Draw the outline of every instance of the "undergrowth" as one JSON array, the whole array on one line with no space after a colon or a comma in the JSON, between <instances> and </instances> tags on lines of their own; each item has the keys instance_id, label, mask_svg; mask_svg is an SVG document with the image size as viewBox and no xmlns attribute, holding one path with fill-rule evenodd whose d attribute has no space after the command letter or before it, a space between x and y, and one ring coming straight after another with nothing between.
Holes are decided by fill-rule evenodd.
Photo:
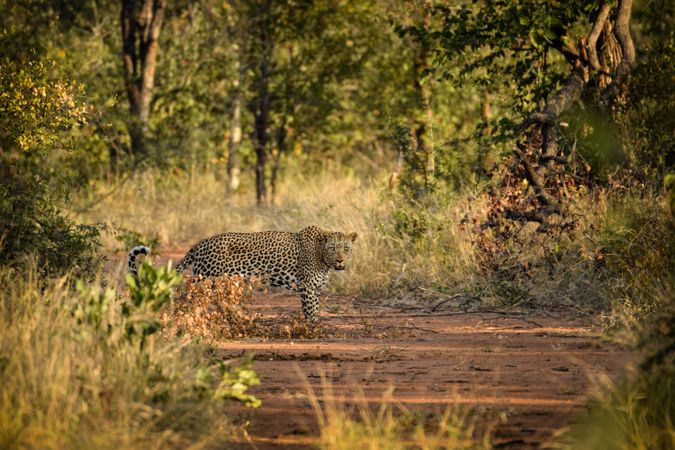
<instances>
[{"instance_id":1,"label":"undergrowth","mask_svg":"<svg viewBox=\"0 0 675 450\"><path fill-rule=\"evenodd\" d=\"M588 404L586 412L574 419L574 423L561 432L554 447L569 450L579 449L616 450L663 450L675 448L675 367L671 360L670 364L649 373L636 373L619 384L615 384L608 379L604 379L602 389Z\"/></svg>"},{"instance_id":2,"label":"undergrowth","mask_svg":"<svg viewBox=\"0 0 675 450\"><path fill-rule=\"evenodd\" d=\"M107 282L100 280L93 284L78 282L69 276L46 280L34 269L22 275L11 269L0 269L0 448L83 449L210 448L224 443L235 435L235 428L227 421L227 400L237 400L255 406L260 402L246 393L246 387L259 382L248 357L238 365L205 358L203 349L194 344L158 338L159 322L158 312L169 302L177 276L165 268L155 270L145 266L140 271L140 285L131 283L128 297L106 286Z\"/></svg>"},{"instance_id":3,"label":"undergrowth","mask_svg":"<svg viewBox=\"0 0 675 450\"><path fill-rule=\"evenodd\" d=\"M617 244L624 241L626 233L612 224L624 219L623 209L615 207L613 197L601 193L579 199L572 207L578 226L570 233L554 237L537 232L525 224L515 238L505 243L498 252L487 249L488 240L480 234L481 218L490 207L477 188L455 192L438 190L434 197L412 205L384 189L384 180L362 181L349 174L329 172L307 176L291 169L279 187L275 206L256 208L249 191L226 195L224 182L211 173L163 176L150 171L116 187L115 195L101 198L104 187L91 187L92 197L80 198L80 205L99 199L82 217L89 222L105 222L135 236L155 236L159 247L184 250L203 237L226 231L250 232L270 229L296 231L313 224L328 229L359 232L350 269L344 274L333 274L332 287L339 292L360 295L367 298L396 297L412 298L419 302L460 293L480 298L480 304L487 307L503 306L528 309L565 310L589 317L606 308L616 296L609 288L625 281L626 271L615 267L608 273L607 266ZM632 201L650 211L653 217L635 229L638 237L652 233L652 243L661 244L668 238L663 199L653 193ZM108 250L120 249L114 235L107 239Z\"/></svg>"}]
</instances>

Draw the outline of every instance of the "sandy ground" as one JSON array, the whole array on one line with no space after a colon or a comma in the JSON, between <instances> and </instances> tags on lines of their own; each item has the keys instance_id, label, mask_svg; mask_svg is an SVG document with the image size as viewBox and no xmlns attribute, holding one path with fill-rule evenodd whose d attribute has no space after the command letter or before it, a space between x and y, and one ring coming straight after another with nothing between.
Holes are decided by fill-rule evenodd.
<instances>
[{"instance_id":1,"label":"sandy ground","mask_svg":"<svg viewBox=\"0 0 675 450\"><path fill-rule=\"evenodd\" d=\"M383 402L393 402L395 409L422 413L432 422L448 408L460 404L476 410L477 428L494 427L493 442L497 448L539 448L583 410L585 401L597 388L597 382L602 376L618 379L635 356L604 343L588 324L563 314L543 315L506 312L468 312L450 300L427 300L426 304L384 301L376 302L332 295L326 298L322 311L322 335L317 339L294 339L281 337L276 339L247 338L214 343L216 354L224 359L237 358L248 351L257 353L254 368L262 378L262 384L249 390L264 402L261 408L253 410L233 403L231 413L237 422L245 425L249 440L233 446L243 449L310 449L317 443L318 423L308 395L315 395L323 406L327 400L342 402L348 409L366 400L373 409ZM299 314L300 304L297 294L283 291L257 294L249 308L270 321L284 322ZM155 264L171 259L175 262L184 254L176 251L157 258ZM124 257L120 256L114 264L120 264Z\"/></svg>"},{"instance_id":2,"label":"sandy ground","mask_svg":"<svg viewBox=\"0 0 675 450\"><path fill-rule=\"evenodd\" d=\"M437 417L449 406L459 404L475 407L482 422L477 427L496 426L493 442L500 448L538 448L582 410L584 401L596 385L598 376L620 377L632 355L603 344L587 325L571 319L499 313L464 313L449 305L432 313L420 309L357 304L354 299L331 296L322 315L324 338L309 340L280 339L276 340L244 339L217 343L217 352L224 358L238 357L244 352L256 352L255 368L262 377L262 384L250 390L264 402L259 410L234 409L240 421L249 421L250 443L239 448L277 449L309 449L317 441L318 425L307 394L313 392L322 402L335 397L349 405L366 400L372 407L383 401L395 402L396 408L415 411ZM291 293L259 294L251 308L262 315L279 319L297 313L300 300ZM395 388L391 397L385 393L389 387Z\"/></svg>"}]
</instances>

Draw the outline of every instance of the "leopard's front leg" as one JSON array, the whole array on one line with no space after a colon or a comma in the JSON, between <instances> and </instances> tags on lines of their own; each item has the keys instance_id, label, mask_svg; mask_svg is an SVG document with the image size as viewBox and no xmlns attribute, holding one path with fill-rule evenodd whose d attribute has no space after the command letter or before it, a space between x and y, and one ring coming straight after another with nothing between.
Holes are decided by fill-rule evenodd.
<instances>
[{"instance_id":1,"label":"leopard's front leg","mask_svg":"<svg viewBox=\"0 0 675 450\"><path fill-rule=\"evenodd\" d=\"M318 292L319 286L316 279L310 279L300 284L300 294L302 306L302 310L306 321L310 323L314 323L318 322L319 316L319 308L320 304Z\"/></svg>"}]
</instances>

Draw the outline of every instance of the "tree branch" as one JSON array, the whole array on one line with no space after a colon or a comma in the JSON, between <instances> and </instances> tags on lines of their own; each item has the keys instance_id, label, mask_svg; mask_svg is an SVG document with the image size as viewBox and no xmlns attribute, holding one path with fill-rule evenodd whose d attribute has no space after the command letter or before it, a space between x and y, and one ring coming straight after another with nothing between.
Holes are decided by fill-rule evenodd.
<instances>
[{"instance_id":1,"label":"tree branch","mask_svg":"<svg viewBox=\"0 0 675 450\"><path fill-rule=\"evenodd\" d=\"M636 56L634 44L630 32L629 26L632 9L632 0L619 0L617 14L615 20L614 33L621 48L622 54L622 59L616 69L613 81L601 96L601 103L608 105L613 98L617 95L618 91L623 84L630 73L634 65Z\"/></svg>"},{"instance_id":2,"label":"tree branch","mask_svg":"<svg viewBox=\"0 0 675 450\"><path fill-rule=\"evenodd\" d=\"M588 41L586 47L589 59L590 66L597 71L601 71L601 67L597 52L597 42L605 23L608 19L611 9L610 4L604 3L599 13L588 37Z\"/></svg>"},{"instance_id":3,"label":"tree branch","mask_svg":"<svg viewBox=\"0 0 675 450\"><path fill-rule=\"evenodd\" d=\"M549 208L550 212L556 213L560 213L560 208L556 200L547 193L544 188L544 183L539 174L534 169L529 161L522 151L516 146L513 150L521 161L525 169L526 174L526 178L533 189L535 193L535 195L542 205Z\"/></svg>"}]
</instances>

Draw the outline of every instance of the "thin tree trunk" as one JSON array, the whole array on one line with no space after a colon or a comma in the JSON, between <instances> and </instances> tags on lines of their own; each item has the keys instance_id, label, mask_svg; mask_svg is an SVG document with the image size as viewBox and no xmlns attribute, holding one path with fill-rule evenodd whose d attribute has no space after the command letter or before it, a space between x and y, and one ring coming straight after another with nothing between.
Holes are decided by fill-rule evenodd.
<instances>
[{"instance_id":1,"label":"thin tree trunk","mask_svg":"<svg viewBox=\"0 0 675 450\"><path fill-rule=\"evenodd\" d=\"M434 184L435 172L435 154L432 119L433 115L430 103L431 97L430 87L431 79L428 78L426 84L422 81L429 66L428 57L428 50L424 42L417 42L418 51L416 52L414 64L414 82L421 104L422 115L416 114L413 121L413 133L417 146L417 150L423 152L424 158L424 170L425 188L428 189ZM431 9L431 1L425 1L423 21L424 25L427 29L430 25Z\"/></svg>"},{"instance_id":2,"label":"thin tree trunk","mask_svg":"<svg viewBox=\"0 0 675 450\"><path fill-rule=\"evenodd\" d=\"M266 174L267 151L266 148L268 140L269 114L270 105L269 82L269 64L264 60L260 66L260 77L258 85L258 93L257 104L254 116L254 137L256 157L255 174L256 172L256 200L258 205L263 205L267 203Z\"/></svg>"},{"instance_id":3,"label":"thin tree trunk","mask_svg":"<svg viewBox=\"0 0 675 450\"><path fill-rule=\"evenodd\" d=\"M277 150L275 155L274 162L272 169L270 184L271 186L271 195L272 203L273 205L276 199L278 177L281 165L281 160L282 156L285 151L287 132L285 122L285 118L277 130L276 143Z\"/></svg>"},{"instance_id":4,"label":"thin tree trunk","mask_svg":"<svg viewBox=\"0 0 675 450\"><path fill-rule=\"evenodd\" d=\"M424 146L426 159L425 164L425 176L428 186L433 185L435 180L435 147L433 129L433 114L430 103L430 87L428 83L422 86L423 104L425 114L427 134L428 138ZM428 80L429 83L432 81Z\"/></svg>"},{"instance_id":5,"label":"thin tree trunk","mask_svg":"<svg viewBox=\"0 0 675 450\"><path fill-rule=\"evenodd\" d=\"M240 181L239 177L240 173L239 160L239 147L242 140L241 113L241 87L242 79L241 62L239 59L238 64L238 77L235 88L230 126L230 131L228 145L228 155L226 171L227 171L227 192L237 191Z\"/></svg>"},{"instance_id":6,"label":"thin tree trunk","mask_svg":"<svg viewBox=\"0 0 675 450\"><path fill-rule=\"evenodd\" d=\"M395 163L394 168L389 178L389 191L392 192L394 191L396 187L401 174L403 169L404 153L403 147L399 146L397 152L396 160Z\"/></svg>"},{"instance_id":7,"label":"thin tree trunk","mask_svg":"<svg viewBox=\"0 0 675 450\"><path fill-rule=\"evenodd\" d=\"M486 127L484 133L485 136L490 136L492 133L492 128L489 122L490 114L490 95L486 94L483 104L482 113L482 117L485 123L486 123Z\"/></svg>"},{"instance_id":8,"label":"thin tree trunk","mask_svg":"<svg viewBox=\"0 0 675 450\"><path fill-rule=\"evenodd\" d=\"M121 24L125 86L129 103L132 120L130 124L130 133L132 153L138 155L147 155L146 138L148 127L158 48L158 40L164 15L164 0L122 0L121 17Z\"/></svg>"},{"instance_id":9,"label":"thin tree trunk","mask_svg":"<svg viewBox=\"0 0 675 450\"><path fill-rule=\"evenodd\" d=\"M272 43L270 25L270 4L265 2L257 18L257 42L259 54L256 94L257 96L253 102L254 128L253 132L256 157L255 171L256 175L256 201L259 206L267 204L266 172L268 135L270 108L270 99L269 85L271 73L272 49Z\"/></svg>"}]
</instances>

